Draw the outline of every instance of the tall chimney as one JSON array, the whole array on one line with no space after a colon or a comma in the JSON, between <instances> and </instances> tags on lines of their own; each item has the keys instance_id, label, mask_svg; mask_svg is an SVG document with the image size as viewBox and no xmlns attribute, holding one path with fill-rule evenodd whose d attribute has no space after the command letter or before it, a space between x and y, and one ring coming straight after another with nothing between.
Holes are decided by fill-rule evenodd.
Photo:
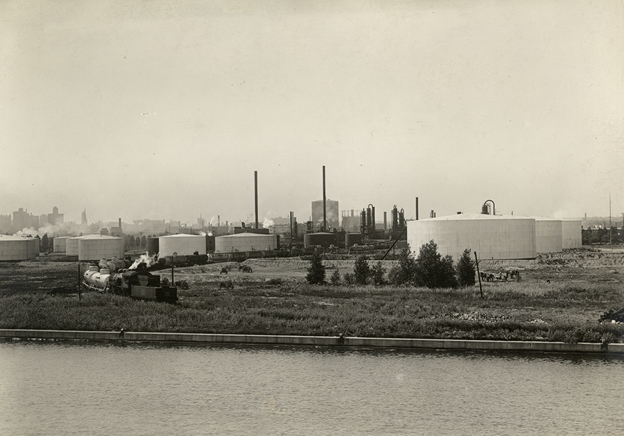
<instances>
[{"instance_id":1,"label":"tall chimney","mask_svg":"<svg viewBox=\"0 0 624 436\"><path fill-rule=\"evenodd\" d=\"M384 211L384 231L387 231L387 213L388 212Z\"/></svg>"},{"instance_id":2,"label":"tall chimney","mask_svg":"<svg viewBox=\"0 0 624 436\"><path fill-rule=\"evenodd\" d=\"M418 197L415 197L415 209L416 215L415 219L418 220L419 220L419 210Z\"/></svg>"},{"instance_id":3,"label":"tall chimney","mask_svg":"<svg viewBox=\"0 0 624 436\"><path fill-rule=\"evenodd\" d=\"M255 229L258 229L258 188L257 171L254 171L255 194Z\"/></svg>"},{"instance_id":4,"label":"tall chimney","mask_svg":"<svg viewBox=\"0 0 624 436\"><path fill-rule=\"evenodd\" d=\"M325 166L323 166L323 226L322 231L326 231L327 227L326 208L326 195L325 174Z\"/></svg>"},{"instance_id":5,"label":"tall chimney","mask_svg":"<svg viewBox=\"0 0 624 436\"><path fill-rule=\"evenodd\" d=\"M122 232L121 218L118 219L118 220L120 232Z\"/></svg>"}]
</instances>

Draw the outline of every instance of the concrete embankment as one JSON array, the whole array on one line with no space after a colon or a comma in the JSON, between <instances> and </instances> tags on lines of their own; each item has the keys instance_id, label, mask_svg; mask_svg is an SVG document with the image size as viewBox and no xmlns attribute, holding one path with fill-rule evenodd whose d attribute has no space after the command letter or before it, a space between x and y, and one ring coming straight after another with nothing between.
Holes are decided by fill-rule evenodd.
<instances>
[{"instance_id":1,"label":"concrete embankment","mask_svg":"<svg viewBox=\"0 0 624 436\"><path fill-rule=\"evenodd\" d=\"M55 330L0 329L0 338L13 339L79 340L180 343L231 344L264 344L372 347L427 349L473 350L547 352L596 353L624 353L624 344L577 343L526 341L464 340L458 339L428 339L394 338L343 337L321 336L268 335L181 333L136 332Z\"/></svg>"}]
</instances>

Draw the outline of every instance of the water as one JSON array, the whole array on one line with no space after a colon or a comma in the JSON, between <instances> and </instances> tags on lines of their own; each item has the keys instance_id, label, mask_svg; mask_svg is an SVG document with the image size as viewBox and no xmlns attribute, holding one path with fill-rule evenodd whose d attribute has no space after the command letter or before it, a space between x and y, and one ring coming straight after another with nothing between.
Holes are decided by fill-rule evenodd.
<instances>
[{"instance_id":1,"label":"water","mask_svg":"<svg viewBox=\"0 0 624 436\"><path fill-rule=\"evenodd\" d=\"M499 354L362 350L302 347L205 347L137 345L85 345L39 342L0 342L0 435L428 435L554 435L624 434L621 412L624 405L624 357Z\"/></svg>"}]
</instances>

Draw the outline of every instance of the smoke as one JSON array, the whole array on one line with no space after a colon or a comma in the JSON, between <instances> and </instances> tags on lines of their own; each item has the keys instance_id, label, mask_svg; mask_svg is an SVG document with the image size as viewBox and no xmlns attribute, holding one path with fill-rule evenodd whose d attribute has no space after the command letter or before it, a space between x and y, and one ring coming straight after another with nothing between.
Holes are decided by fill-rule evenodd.
<instances>
[{"instance_id":1,"label":"smoke","mask_svg":"<svg viewBox=\"0 0 624 436\"><path fill-rule=\"evenodd\" d=\"M213 236L213 233L210 231L206 232L203 231L199 232L199 235L202 236Z\"/></svg>"},{"instance_id":2,"label":"smoke","mask_svg":"<svg viewBox=\"0 0 624 436\"><path fill-rule=\"evenodd\" d=\"M265 218L263 224L263 228L268 229L266 228L271 228L269 227L274 226L274 221L268 218Z\"/></svg>"},{"instance_id":3,"label":"smoke","mask_svg":"<svg viewBox=\"0 0 624 436\"><path fill-rule=\"evenodd\" d=\"M147 253L143 254L137 259L134 262L128 269L133 270L131 269L136 269L140 263L145 263L148 268L153 265L157 262L157 255L149 256L149 252L145 252Z\"/></svg>"},{"instance_id":4,"label":"smoke","mask_svg":"<svg viewBox=\"0 0 624 436\"><path fill-rule=\"evenodd\" d=\"M56 236L62 233L70 233L70 227L64 223L59 224L46 224L36 229L33 227L25 228L17 232L16 232L14 236L30 236L34 237L37 236L41 237L46 234L49 236Z\"/></svg>"}]
</instances>

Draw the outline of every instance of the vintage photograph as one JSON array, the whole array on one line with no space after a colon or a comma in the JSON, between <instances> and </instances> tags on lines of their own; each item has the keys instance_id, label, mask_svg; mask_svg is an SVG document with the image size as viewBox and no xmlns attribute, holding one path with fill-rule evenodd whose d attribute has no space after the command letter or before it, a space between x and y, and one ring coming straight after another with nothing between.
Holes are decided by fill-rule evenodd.
<instances>
[{"instance_id":1,"label":"vintage photograph","mask_svg":"<svg viewBox=\"0 0 624 436\"><path fill-rule=\"evenodd\" d=\"M624 8L623 0L53 0L0 0L0 435L583 435L624 434L620 412L624 406Z\"/></svg>"}]
</instances>

